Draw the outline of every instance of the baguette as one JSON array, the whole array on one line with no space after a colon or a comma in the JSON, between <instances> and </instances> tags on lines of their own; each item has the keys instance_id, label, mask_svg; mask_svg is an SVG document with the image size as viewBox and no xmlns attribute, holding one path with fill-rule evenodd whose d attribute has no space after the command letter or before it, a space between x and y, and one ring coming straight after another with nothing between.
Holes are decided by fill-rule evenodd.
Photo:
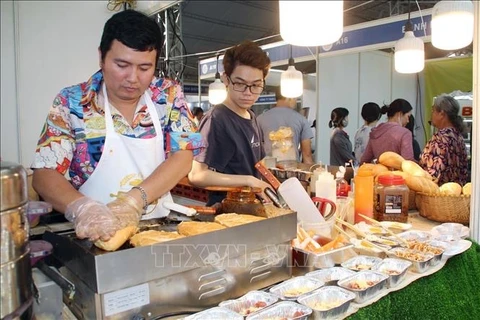
<instances>
[{"instance_id":1,"label":"baguette","mask_svg":"<svg viewBox=\"0 0 480 320\"><path fill-rule=\"evenodd\" d=\"M385 166L393 168L399 170L402 168L402 163L405 159L400 155L394 152L390 151L386 151L379 156L378 161L381 164Z\"/></svg>"},{"instance_id":2,"label":"baguette","mask_svg":"<svg viewBox=\"0 0 480 320\"><path fill-rule=\"evenodd\" d=\"M196 235L209 232L225 229L225 227L218 223L214 222L209 222L189 221L182 221L177 227L178 233L184 236L189 236Z\"/></svg>"},{"instance_id":3,"label":"baguette","mask_svg":"<svg viewBox=\"0 0 480 320\"><path fill-rule=\"evenodd\" d=\"M130 238L130 243L135 247L146 246L158 243L160 243L184 237L177 232L171 232L155 230L148 230L136 234Z\"/></svg>"},{"instance_id":4,"label":"baguette","mask_svg":"<svg viewBox=\"0 0 480 320\"><path fill-rule=\"evenodd\" d=\"M135 226L128 226L124 228L117 231L113 237L112 237L107 241L98 240L94 242L94 245L101 249L105 250L106 251L114 251L121 247L129 238L137 232L137 227Z\"/></svg>"},{"instance_id":5,"label":"baguette","mask_svg":"<svg viewBox=\"0 0 480 320\"><path fill-rule=\"evenodd\" d=\"M402 162L401 167L402 171L407 173L413 176L425 177L431 180L433 179L431 175L417 164L413 161L409 160L406 160Z\"/></svg>"},{"instance_id":6,"label":"baguette","mask_svg":"<svg viewBox=\"0 0 480 320\"><path fill-rule=\"evenodd\" d=\"M425 193L430 194L437 194L441 191L439 191L439 187L436 183L429 179L424 177L414 176L410 176L406 178L406 183L410 190L417 192Z\"/></svg>"}]
</instances>

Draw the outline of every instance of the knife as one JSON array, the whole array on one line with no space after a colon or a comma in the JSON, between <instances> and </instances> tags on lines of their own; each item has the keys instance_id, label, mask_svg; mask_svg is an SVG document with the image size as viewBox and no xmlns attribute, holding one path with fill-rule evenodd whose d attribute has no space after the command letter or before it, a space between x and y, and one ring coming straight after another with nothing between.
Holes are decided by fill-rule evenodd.
<instances>
[{"instance_id":1,"label":"knife","mask_svg":"<svg viewBox=\"0 0 480 320\"><path fill-rule=\"evenodd\" d=\"M276 191L280 187L281 183L265 165L260 161L255 164L255 167L259 172L268 182Z\"/></svg>"}]
</instances>

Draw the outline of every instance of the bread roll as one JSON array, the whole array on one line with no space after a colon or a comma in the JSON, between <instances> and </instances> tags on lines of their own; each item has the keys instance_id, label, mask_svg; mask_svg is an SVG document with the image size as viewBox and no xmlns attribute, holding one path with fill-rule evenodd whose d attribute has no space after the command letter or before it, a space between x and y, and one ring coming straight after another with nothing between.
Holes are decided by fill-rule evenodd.
<instances>
[{"instance_id":1,"label":"bread roll","mask_svg":"<svg viewBox=\"0 0 480 320\"><path fill-rule=\"evenodd\" d=\"M462 188L458 183L454 182L448 182L439 187L440 193L447 195L460 196L462 192Z\"/></svg>"},{"instance_id":2,"label":"bread roll","mask_svg":"<svg viewBox=\"0 0 480 320\"><path fill-rule=\"evenodd\" d=\"M101 249L105 250L106 251L114 251L118 249L120 247L133 235L137 232L137 227L135 226L128 226L118 231L117 231L114 236L107 241L98 240L94 242L94 245Z\"/></svg>"},{"instance_id":3,"label":"bread roll","mask_svg":"<svg viewBox=\"0 0 480 320\"><path fill-rule=\"evenodd\" d=\"M208 222L188 221L184 221L179 224L177 228L179 234L186 236L198 235L199 234L225 229L225 227L215 222Z\"/></svg>"},{"instance_id":4,"label":"bread roll","mask_svg":"<svg viewBox=\"0 0 480 320\"><path fill-rule=\"evenodd\" d=\"M439 188L437 184L428 178L415 176L408 176L406 179L406 183L410 190L412 190L416 192L420 192L430 194L435 194L439 193Z\"/></svg>"},{"instance_id":5,"label":"bread roll","mask_svg":"<svg viewBox=\"0 0 480 320\"><path fill-rule=\"evenodd\" d=\"M231 227L241 225L258 221L262 220L266 219L265 218L257 216L245 214L227 213L226 214L222 214L215 217L215 222L219 223L224 226L227 227Z\"/></svg>"},{"instance_id":6,"label":"bread roll","mask_svg":"<svg viewBox=\"0 0 480 320\"><path fill-rule=\"evenodd\" d=\"M402 162L405 160L402 156L394 152L389 151L385 151L387 152L382 153L378 159L378 162L383 165L389 167L399 170L401 169Z\"/></svg>"},{"instance_id":7,"label":"bread roll","mask_svg":"<svg viewBox=\"0 0 480 320\"><path fill-rule=\"evenodd\" d=\"M471 195L471 182L469 182L465 184L462 189L462 193L465 195Z\"/></svg>"},{"instance_id":8,"label":"bread roll","mask_svg":"<svg viewBox=\"0 0 480 320\"><path fill-rule=\"evenodd\" d=\"M149 230L138 233L134 235L130 238L130 244L135 247L146 246L158 243L160 243L180 238L185 238L177 232L171 232L155 230Z\"/></svg>"}]
</instances>

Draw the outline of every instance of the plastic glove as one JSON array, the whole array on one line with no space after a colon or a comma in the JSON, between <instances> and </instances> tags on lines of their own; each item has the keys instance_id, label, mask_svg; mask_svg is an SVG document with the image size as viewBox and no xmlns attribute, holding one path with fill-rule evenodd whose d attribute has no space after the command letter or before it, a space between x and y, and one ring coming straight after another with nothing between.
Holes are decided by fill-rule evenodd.
<instances>
[{"instance_id":1,"label":"plastic glove","mask_svg":"<svg viewBox=\"0 0 480 320\"><path fill-rule=\"evenodd\" d=\"M140 220L143 212L143 208L141 204L133 197L123 192L119 192L116 199L107 204L107 206L118 219L123 227L121 228L131 225L138 226Z\"/></svg>"},{"instance_id":2,"label":"plastic glove","mask_svg":"<svg viewBox=\"0 0 480 320\"><path fill-rule=\"evenodd\" d=\"M74 223L76 234L79 239L88 238L92 241L95 241L99 239L107 240L114 235L116 231L120 229L121 225L118 219L107 206L88 197L82 197L68 204L65 212L65 216L69 221Z\"/></svg>"}]
</instances>

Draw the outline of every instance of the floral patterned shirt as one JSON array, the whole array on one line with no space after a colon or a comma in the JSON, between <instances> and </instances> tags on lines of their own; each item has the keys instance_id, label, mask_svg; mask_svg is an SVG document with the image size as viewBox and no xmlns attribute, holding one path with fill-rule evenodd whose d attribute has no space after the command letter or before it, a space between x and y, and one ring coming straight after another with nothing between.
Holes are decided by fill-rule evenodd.
<instances>
[{"instance_id":1,"label":"floral patterned shirt","mask_svg":"<svg viewBox=\"0 0 480 320\"><path fill-rule=\"evenodd\" d=\"M31 168L47 168L56 170L64 176L68 171L73 186L78 189L93 173L101 157L105 141L106 129L104 116L103 99L101 92L103 77L103 73L99 70L86 82L63 89L55 98L49 112L36 149L34 161ZM194 118L189 109L183 95L180 85L170 79L155 78L147 90L156 108L164 135L164 146L166 154L180 150L192 150L195 156L206 146L193 121ZM148 139L157 135L144 100L141 98L137 107L132 125L112 106L112 116L115 130L122 135L140 139Z\"/></svg>"},{"instance_id":2,"label":"floral patterned shirt","mask_svg":"<svg viewBox=\"0 0 480 320\"><path fill-rule=\"evenodd\" d=\"M435 178L439 177L438 184L441 185L447 182L456 182L463 186L467 182L468 176L468 166L467 153L463 137L457 129L449 127L437 131L426 145L420 157L420 165L426 170Z\"/></svg>"}]
</instances>

